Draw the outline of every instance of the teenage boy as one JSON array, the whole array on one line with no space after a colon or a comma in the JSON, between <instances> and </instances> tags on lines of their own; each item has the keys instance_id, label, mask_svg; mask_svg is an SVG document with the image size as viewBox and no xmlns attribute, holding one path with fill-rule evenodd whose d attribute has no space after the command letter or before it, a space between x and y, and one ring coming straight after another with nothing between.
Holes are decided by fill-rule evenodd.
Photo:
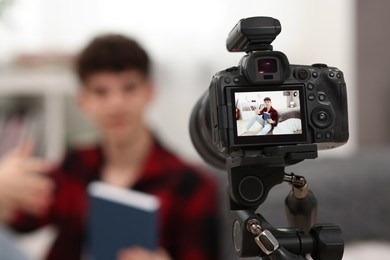
<instances>
[{"instance_id":1,"label":"teenage boy","mask_svg":"<svg viewBox=\"0 0 390 260\"><path fill-rule=\"evenodd\" d=\"M150 251L135 246L118 251L118 260L166 260L170 259L195 260L218 259L218 213L217 188L213 179L186 164L164 148L148 128L143 116L154 94L154 87L150 75L150 62L147 54L142 47L133 40L121 35L106 35L95 38L80 54L76 63L76 70L82 85L78 95L78 103L87 116L95 123L101 134L101 143L95 147L69 150L60 165L51 171L43 160L30 158L31 145L26 144L12 152L0 161L0 217L18 231L29 231L47 224L54 224L58 230L58 236L48 254L47 259L56 260L80 259L85 249L85 219L87 212L86 187L91 181L99 180L118 186L137 190L155 195L159 198L161 205L159 215L160 248L156 251ZM122 232L132 232L130 229Z\"/></svg>"}]
</instances>

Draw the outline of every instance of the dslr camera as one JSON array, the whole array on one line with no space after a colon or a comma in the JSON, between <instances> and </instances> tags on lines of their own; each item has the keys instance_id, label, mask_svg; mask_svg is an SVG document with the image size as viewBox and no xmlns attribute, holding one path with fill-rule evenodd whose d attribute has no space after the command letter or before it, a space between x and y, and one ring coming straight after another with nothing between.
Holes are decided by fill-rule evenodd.
<instances>
[{"instance_id":1,"label":"dslr camera","mask_svg":"<svg viewBox=\"0 0 390 260\"><path fill-rule=\"evenodd\" d=\"M278 51L273 51L272 42L281 31L280 21L269 17L252 17L239 21L228 35L226 48L231 52L246 52L238 65L216 73L213 77L209 88L194 106L190 120L190 133L193 144L205 161L218 168L226 169L227 173L229 200L229 219L232 230L234 249L239 257L259 256L263 260L304 259L310 253L313 259L337 260L342 258L344 247L340 228L332 224L315 224L317 202L304 177L285 172L285 166L294 164L306 159L316 159L318 150L337 147L347 142L349 136L346 86L343 74L339 69L322 64L304 65L291 65L286 55ZM292 228L279 229L274 227L262 216L254 211L265 201L270 189L281 182L289 182L293 187L285 201L287 217Z\"/></svg>"},{"instance_id":2,"label":"dslr camera","mask_svg":"<svg viewBox=\"0 0 390 260\"><path fill-rule=\"evenodd\" d=\"M286 55L279 51L273 51L272 42L281 31L281 26L279 20L269 17L251 17L239 21L230 32L227 39L227 48L229 52L246 52L237 66L226 69L215 74L212 79L209 89L199 100L194 107L190 121L190 133L194 146L204 159L215 166L223 166L226 159L232 152L240 150L248 151L253 150L261 151L270 146L287 146L290 150L299 149L300 145L315 144L319 150L334 148L347 142L349 135L348 125L347 94L343 73L338 68L319 63L311 65L294 65L290 64Z\"/></svg>"}]
</instances>

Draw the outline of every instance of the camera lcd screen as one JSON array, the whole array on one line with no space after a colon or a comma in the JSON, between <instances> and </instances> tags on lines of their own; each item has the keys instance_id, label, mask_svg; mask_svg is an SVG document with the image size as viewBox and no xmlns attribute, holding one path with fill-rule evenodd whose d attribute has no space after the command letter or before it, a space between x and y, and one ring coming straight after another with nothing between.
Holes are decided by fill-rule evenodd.
<instances>
[{"instance_id":1,"label":"camera lcd screen","mask_svg":"<svg viewBox=\"0 0 390 260\"><path fill-rule=\"evenodd\" d=\"M247 88L244 90L239 88L232 92L235 102L235 117L234 130L235 138L237 144L279 143L294 143L307 140L305 121L302 87L298 86L290 86L286 87L258 88L258 90Z\"/></svg>"}]
</instances>

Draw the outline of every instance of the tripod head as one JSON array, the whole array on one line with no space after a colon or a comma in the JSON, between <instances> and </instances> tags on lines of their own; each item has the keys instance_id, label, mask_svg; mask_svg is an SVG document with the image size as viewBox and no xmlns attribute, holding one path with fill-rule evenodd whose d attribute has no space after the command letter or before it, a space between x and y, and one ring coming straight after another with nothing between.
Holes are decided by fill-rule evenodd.
<instances>
[{"instance_id":1,"label":"tripod head","mask_svg":"<svg viewBox=\"0 0 390 260\"><path fill-rule=\"evenodd\" d=\"M307 144L303 145L268 147L261 151L255 150L245 150L237 151L227 158L226 166L229 184L229 193L235 205L234 208L241 209L257 209L261 203L265 200L271 188L280 183L283 182L285 174L284 170L285 166L294 164L306 159L313 159L317 157L317 147L313 144Z\"/></svg>"},{"instance_id":2,"label":"tripod head","mask_svg":"<svg viewBox=\"0 0 390 260\"><path fill-rule=\"evenodd\" d=\"M340 228L332 224L314 225L316 216L316 200L308 188L306 181L303 177L285 173L285 166L297 163L305 159L313 159L317 157L317 147L309 144L296 147L287 146L271 147L267 148L261 153L256 152L236 153L227 159L228 187L230 212L230 221L232 229L234 249L239 257L248 257L259 256L264 260L269 259L273 260L298 259L303 260L306 254L311 254L313 259L330 260L337 260L342 258L344 245ZM293 186L293 190L286 200L287 213L290 224L299 226L290 228L278 229L274 227L260 214L255 214L256 209L264 202L270 190L276 185L286 180Z\"/></svg>"}]
</instances>

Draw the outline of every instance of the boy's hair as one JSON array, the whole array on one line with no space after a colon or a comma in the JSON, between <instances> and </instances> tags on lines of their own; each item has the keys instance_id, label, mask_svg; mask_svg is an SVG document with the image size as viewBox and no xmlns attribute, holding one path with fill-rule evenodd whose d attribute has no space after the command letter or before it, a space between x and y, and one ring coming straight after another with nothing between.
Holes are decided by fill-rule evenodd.
<instances>
[{"instance_id":1,"label":"boy's hair","mask_svg":"<svg viewBox=\"0 0 390 260\"><path fill-rule=\"evenodd\" d=\"M271 101L271 98L269 97L265 97L263 101Z\"/></svg>"},{"instance_id":2,"label":"boy's hair","mask_svg":"<svg viewBox=\"0 0 390 260\"><path fill-rule=\"evenodd\" d=\"M104 71L113 72L119 72L130 69L136 70L142 73L145 77L149 77L150 71L150 61L148 55L144 49L134 40L118 34L109 34L105 35L102 35L95 38L81 51L76 61L76 71L81 82L85 82L88 76L95 73Z\"/></svg>"}]
</instances>

